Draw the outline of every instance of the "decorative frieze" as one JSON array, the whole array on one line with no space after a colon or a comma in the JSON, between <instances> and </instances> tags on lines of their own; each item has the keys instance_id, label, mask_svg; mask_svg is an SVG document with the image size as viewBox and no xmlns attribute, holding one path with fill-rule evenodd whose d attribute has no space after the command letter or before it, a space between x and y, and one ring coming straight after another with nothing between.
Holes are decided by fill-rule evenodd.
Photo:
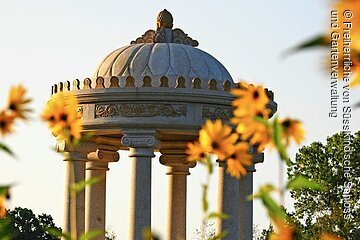
<instances>
[{"instance_id":1,"label":"decorative frieze","mask_svg":"<svg viewBox=\"0 0 360 240\"><path fill-rule=\"evenodd\" d=\"M230 108L225 108L207 107L203 107L202 116L202 118L207 119L215 120L216 119L224 120L228 120L233 117L232 109Z\"/></svg>"},{"instance_id":2,"label":"decorative frieze","mask_svg":"<svg viewBox=\"0 0 360 240\"><path fill-rule=\"evenodd\" d=\"M110 104L106 105L95 105L95 118L106 117L116 117L118 116L125 117L178 117L187 115L187 105L156 104L127 104L115 105Z\"/></svg>"}]
</instances>

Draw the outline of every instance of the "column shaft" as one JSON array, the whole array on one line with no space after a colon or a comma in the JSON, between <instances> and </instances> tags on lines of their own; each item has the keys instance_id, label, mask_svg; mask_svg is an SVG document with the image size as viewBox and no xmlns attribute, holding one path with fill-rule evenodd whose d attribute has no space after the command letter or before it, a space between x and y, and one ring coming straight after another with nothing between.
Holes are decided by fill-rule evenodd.
<instances>
[{"instance_id":1,"label":"column shaft","mask_svg":"<svg viewBox=\"0 0 360 240\"><path fill-rule=\"evenodd\" d=\"M188 167L182 167L185 169L177 169L181 167L169 167L170 171L168 174L169 175L168 182L168 200L167 231L166 238L167 240L186 239L186 211L187 189L187 175L189 174Z\"/></svg>"},{"instance_id":2,"label":"column shaft","mask_svg":"<svg viewBox=\"0 0 360 240\"><path fill-rule=\"evenodd\" d=\"M67 158L65 162L66 163L65 186L65 193L64 214L63 227L62 229L64 233L70 233L71 229L71 221L72 223L71 214L71 204L76 204L76 212L74 217L76 222L77 230L78 237L84 233L85 225L84 226L85 218L85 191L81 191L76 194L76 201L73 203L71 201L70 187L71 185L71 175L74 174L74 181L79 182L85 180L85 167L86 161L73 161Z\"/></svg>"},{"instance_id":3,"label":"column shaft","mask_svg":"<svg viewBox=\"0 0 360 240\"><path fill-rule=\"evenodd\" d=\"M86 175L87 179L94 178L100 179L100 181L94 184L86 186L86 208L85 231L88 232L94 230L100 230L105 232L106 194L106 172L108 169L108 162L93 161L95 162L87 162L87 173ZM105 234L101 234L101 235L97 237L91 239L98 240L105 240Z\"/></svg>"},{"instance_id":4,"label":"column shaft","mask_svg":"<svg viewBox=\"0 0 360 240\"><path fill-rule=\"evenodd\" d=\"M231 177L226 171L226 163L222 162L219 162L218 190L218 212L226 214L231 217L225 220L217 219L217 234L222 232L227 231L228 235L222 239L231 240L235 240L239 239L239 181L235 178Z\"/></svg>"},{"instance_id":5,"label":"column shaft","mask_svg":"<svg viewBox=\"0 0 360 240\"><path fill-rule=\"evenodd\" d=\"M247 197L253 193L253 173L252 171L248 171L246 176L240 179L239 182L239 190L240 194L239 199L240 204L239 208L239 212L240 220L239 222L240 240L245 240L252 239L253 232L253 201L251 201L247 200Z\"/></svg>"},{"instance_id":6,"label":"column shaft","mask_svg":"<svg viewBox=\"0 0 360 240\"><path fill-rule=\"evenodd\" d=\"M144 229L151 227L151 158L154 157L153 149L145 148L142 149L138 148L130 148L130 155L132 163L131 178L131 189L130 196L131 194L130 207L130 227L129 240L142 240L142 233Z\"/></svg>"}]
</instances>

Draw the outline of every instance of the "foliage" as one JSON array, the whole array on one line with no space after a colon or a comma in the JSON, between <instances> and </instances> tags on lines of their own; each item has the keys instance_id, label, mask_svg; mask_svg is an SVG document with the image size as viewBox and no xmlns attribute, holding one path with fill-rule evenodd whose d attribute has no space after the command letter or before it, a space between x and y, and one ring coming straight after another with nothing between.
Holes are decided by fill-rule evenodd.
<instances>
[{"instance_id":1,"label":"foliage","mask_svg":"<svg viewBox=\"0 0 360 240\"><path fill-rule=\"evenodd\" d=\"M43 214L36 216L30 209L18 207L13 210L8 211L6 217L0 220L2 226L6 225L7 236L11 235L13 240L56 240L60 238L58 238L48 232L47 229L51 228L61 231L61 228L56 227L51 216L46 214Z\"/></svg>"},{"instance_id":2,"label":"foliage","mask_svg":"<svg viewBox=\"0 0 360 240\"><path fill-rule=\"evenodd\" d=\"M349 185L347 183L357 184L360 180L358 175L360 168L360 131L352 136L351 144L352 152L350 156L351 168L349 178L344 178L344 134L336 134L327 138L327 142L325 145L319 142L315 142L307 146L301 148L296 156L296 162L291 165L288 170L289 179L302 176L320 183L328 189L324 192L313 189L303 189L300 191L296 189L291 190L291 195L295 202L294 206L295 211L291 218L298 223L299 228L303 228L305 234L302 239L311 239L312 237L319 236L321 232L333 232L350 240L360 239L360 228L357 221L360 216L359 207L360 189L352 186L351 191L351 204L354 208L352 214L353 218L347 219L343 217L343 206L345 197L344 192Z\"/></svg>"}]
</instances>

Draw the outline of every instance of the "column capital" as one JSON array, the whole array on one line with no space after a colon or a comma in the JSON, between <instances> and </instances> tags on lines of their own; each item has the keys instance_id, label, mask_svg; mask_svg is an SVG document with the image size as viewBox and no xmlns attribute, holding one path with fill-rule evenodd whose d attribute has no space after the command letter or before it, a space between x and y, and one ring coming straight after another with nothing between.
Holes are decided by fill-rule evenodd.
<instances>
[{"instance_id":1,"label":"column capital","mask_svg":"<svg viewBox=\"0 0 360 240\"><path fill-rule=\"evenodd\" d=\"M135 148L154 148L158 147L159 143L159 142L156 136L156 131L150 130L139 130L135 129L137 130L124 130L123 132L123 136L121 140L122 145L126 147Z\"/></svg>"},{"instance_id":2,"label":"column capital","mask_svg":"<svg viewBox=\"0 0 360 240\"><path fill-rule=\"evenodd\" d=\"M162 155L160 157L160 163L166 166L172 167L175 168L192 168L196 166L196 162L194 161L187 161L187 155L185 154L164 154L161 150Z\"/></svg>"},{"instance_id":3,"label":"column capital","mask_svg":"<svg viewBox=\"0 0 360 240\"><path fill-rule=\"evenodd\" d=\"M112 151L98 148L96 151L88 153L87 155L87 159L90 161L110 162L118 162L120 157L118 152L116 151Z\"/></svg>"},{"instance_id":4,"label":"column capital","mask_svg":"<svg viewBox=\"0 0 360 240\"><path fill-rule=\"evenodd\" d=\"M250 152L253 158L253 164L245 169L247 169L247 172L256 172L255 165L256 164L265 162L264 161L264 153L262 152L258 152L256 148L254 147L253 146L250 150Z\"/></svg>"},{"instance_id":5,"label":"column capital","mask_svg":"<svg viewBox=\"0 0 360 240\"><path fill-rule=\"evenodd\" d=\"M160 157L160 163L164 165L169 167L168 170L167 175L190 175L189 168L192 168L196 166L196 161L188 161L187 158L186 150L187 146L187 142L169 141L165 141L167 142L162 142L160 152L162 154Z\"/></svg>"}]
</instances>

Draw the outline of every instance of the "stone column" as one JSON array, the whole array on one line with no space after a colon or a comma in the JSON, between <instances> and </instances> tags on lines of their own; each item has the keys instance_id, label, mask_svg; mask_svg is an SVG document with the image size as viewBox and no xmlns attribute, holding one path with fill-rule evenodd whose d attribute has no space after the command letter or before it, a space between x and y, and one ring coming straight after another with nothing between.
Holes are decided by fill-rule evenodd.
<instances>
[{"instance_id":1,"label":"stone column","mask_svg":"<svg viewBox=\"0 0 360 240\"><path fill-rule=\"evenodd\" d=\"M217 201L218 203L217 212L226 214L231 217L225 220L219 219L217 221L217 234L225 231L229 234L223 239L230 240L235 240L239 239L239 206L239 181L235 178L231 177L226 171L226 162L222 161L218 161L219 165L218 186L218 197Z\"/></svg>"},{"instance_id":2,"label":"stone column","mask_svg":"<svg viewBox=\"0 0 360 240\"><path fill-rule=\"evenodd\" d=\"M195 168L196 162L187 162L187 156L185 152L186 147L186 143L179 142L175 143L164 142L162 145L160 161L162 164L168 166L168 170L167 175L169 175L168 182L168 201L167 224L166 240L186 239L186 215L187 193L187 176L190 175L189 168L194 166Z\"/></svg>"},{"instance_id":3,"label":"stone column","mask_svg":"<svg viewBox=\"0 0 360 240\"><path fill-rule=\"evenodd\" d=\"M240 240L247 240L253 238L253 201L247 199L249 195L253 195L253 174L256 170L255 169L255 163L259 163L264 161L264 157L263 153L253 152L253 159L254 165L247 167L247 175L239 180L239 225Z\"/></svg>"},{"instance_id":4,"label":"stone column","mask_svg":"<svg viewBox=\"0 0 360 240\"><path fill-rule=\"evenodd\" d=\"M147 228L151 228L151 159L155 157L154 152L157 142L154 131L147 131L130 130L124 131L124 135L121 141L123 145L130 148L130 152L129 156L132 162L131 178L130 219L129 240L142 240L142 231Z\"/></svg>"},{"instance_id":5,"label":"stone column","mask_svg":"<svg viewBox=\"0 0 360 240\"><path fill-rule=\"evenodd\" d=\"M64 156L64 160L66 165L65 182L65 194L64 209L63 224L62 229L64 233L71 233L71 222L72 224L71 214L72 204L74 204L76 210L73 217L74 217L76 225L76 232L78 237L82 235L85 231L85 191L81 191L76 193L76 198L75 202L71 202L71 195L70 190L71 182L71 178L73 178L75 183L80 182L85 180L85 166L87 159L87 153L91 151L94 147L94 143L84 143L80 146L75 149L68 146L64 140L57 142L56 148L58 152L62 152Z\"/></svg>"},{"instance_id":6,"label":"stone column","mask_svg":"<svg viewBox=\"0 0 360 240\"><path fill-rule=\"evenodd\" d=\"M239 181L239 194L240 192L239 201L239 224L240 240L245 240L252 239L253 221L253 201L251 200L247 200L247 197L253 193L253 172L249 168L246 176L241 178Z\"/></svg>"},{"instance_id":7,"label":"stone column","mask_svg":"<svg viewBox=\"0 0 360 240\"><path fill-rule=\"evenodd\" d=\"M70 153L65 153L65 158L64 160L66 165L65 184L65 193L64 212L63 225L62 229L64 233L70 233L71 229L71 204L76 204L76 209L75 218L77 229L77 236L81 236L84 232L85 208L85 191L81 191L76 194L76 199L75 203L71 203L70 185L71 187L71 174L74 174L74 178L75 182L79 182L85 180L85 172L86 156L80 157Z\"/></svg>"},{"instance_id":8,"label":"stone column","mask_svg":"<svg viewBox=\"0 0 360 240\"><path fill-rule=\"evenodd\" d=\"M103 240L105 239L106 201L106 172L109 170L108 165L109 162L114 162L119 160L119 154L115 151L117 150L114 146L111 150L107 149L102 149L104 146L99 145L97 151L89 153L88 156L89 161L86 166L87 173L86 176L87 180L92 179L96 179L97 183L86 185L85 225L85 232L96 230L100 230L105 233L99 236L91 239L96 240Z\"/></svg>"}]
</instances>

